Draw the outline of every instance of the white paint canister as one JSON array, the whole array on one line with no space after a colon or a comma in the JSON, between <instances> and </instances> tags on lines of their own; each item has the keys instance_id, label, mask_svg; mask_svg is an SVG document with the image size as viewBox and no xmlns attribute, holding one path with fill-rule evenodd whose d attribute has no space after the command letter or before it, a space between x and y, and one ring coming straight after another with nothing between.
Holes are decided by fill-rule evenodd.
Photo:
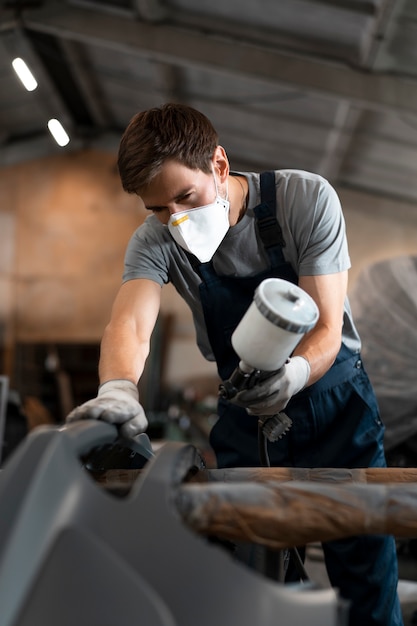
<instances>
[{"instance_id":1,"label":"white paint canister","mask_svg":"<svg viewBox=\"0 0 417 626\"><path fill-rule=\"evenodd\" d=\"M318 307L312 298L301 288L286 280L275 278L268 278L260 283L255 292L253 301L232 335L232 345L237 354L244 363L255 369L266 371L275 371L282 367L304 335L314 327L319 317Z\"/></svg>"}]
</instances>

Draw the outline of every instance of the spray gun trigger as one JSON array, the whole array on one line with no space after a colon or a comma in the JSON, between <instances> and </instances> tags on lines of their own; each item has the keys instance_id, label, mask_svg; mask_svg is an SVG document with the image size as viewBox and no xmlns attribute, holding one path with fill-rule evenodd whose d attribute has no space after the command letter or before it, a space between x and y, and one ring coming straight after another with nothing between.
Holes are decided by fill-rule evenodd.
<instances>
[{"instance_id":1,"label":"spray gun trigger","mask_svg":"<svg viewBox=\"0 0 417 626\"><path fill-rule=\"evenodd\" d=\"M233 372L229 379L222 382L219 386L219 396L225 399L232 399L241 391L251 389L262 379L262 371L255 369L251 369L247 371L241 367L239 365Z\"/></svg>"},{"instance_id":2,"label":"spray gun trigger","mask_svg":"<svg viewBox=\"0 0 417 626\"><path fill-rule=\"evenodd\" d=\"M254 369L249 376L246 382L246 389L251 389L257 385L262 378L262 374L261 370L257 369Z\"/></svg>"}]
</instances>

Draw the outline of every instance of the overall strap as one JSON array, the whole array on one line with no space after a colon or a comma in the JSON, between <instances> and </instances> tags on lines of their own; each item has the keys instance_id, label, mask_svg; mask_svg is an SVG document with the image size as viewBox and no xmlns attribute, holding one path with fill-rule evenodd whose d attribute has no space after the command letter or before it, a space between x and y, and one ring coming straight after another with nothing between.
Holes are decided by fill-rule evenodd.
<instances>
[{"instance_id":1,"label":"overall strap","mask_svg":"<svg viewBox=\"0 0 417 626\"><path fill-rule=\"evenodd\" d=\"M193 254L186 250L181 248L178 243L176 244L185 254L194 272L200 277L203 282L210 282L217 279L217 276L214 270L212 260L206 262L202 262Z\"/></svg>"},{"instance_id":2,"label":"overall strap","mask_svg":"<svg viewBox=\"0 0 417 626\"><path fill-rule=\"evenodd\" d=\"M284 261L282 250L285 244L280 225L276 217L276 194L275 171L267 171L260 174L261 203L254 208L258 231L263 244L273 266Z\"/></svg>"},{"instance_id":3,"label":"overall strap","mask_svg":"<svg viewBox=\"0 0 417 626\"><path fill-rule=\"evenodd\" d=\"M271 171L261 172L260 177L261 203L254 208L254 213L256 220L256 224L260 238L273 268L286 263L282 250L285 245L285 243L280 225L276 217L276 194L275 171ZM205 281L213 279L216 275L211 261L202 263L192 254L186 251L186 255L194 271Z\"/></svg>"}]
</instances>

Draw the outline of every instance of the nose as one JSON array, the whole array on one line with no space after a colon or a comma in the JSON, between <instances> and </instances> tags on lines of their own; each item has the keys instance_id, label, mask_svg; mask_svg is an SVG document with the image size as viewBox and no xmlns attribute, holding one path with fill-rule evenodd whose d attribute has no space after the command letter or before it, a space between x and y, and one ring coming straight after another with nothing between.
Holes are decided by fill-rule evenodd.
<instances>
[{"instance_id":1,"label":"nose","mask_svg":"<svg viewBox=\"0 0 417 626\"><path fill-rule=\"evenodd\" d=\"M184 207L182 207L176 204L169 204L162 210L157 212L156 215L161 222L166 225L167 225L172 215L174 215L183 211L184 211Z\"/></svg>"},{"instance_id":2,"label":"nose","mask_svg":"<svg viewBox=\"0 0 417 626\"><path fill-rule=\"evenodd\" d=\"M174 215L177 213L184 211L184 207L176 204L171 204L173 205L168 205L167 209L170 216Z\"/></svg>"}]
</instances>

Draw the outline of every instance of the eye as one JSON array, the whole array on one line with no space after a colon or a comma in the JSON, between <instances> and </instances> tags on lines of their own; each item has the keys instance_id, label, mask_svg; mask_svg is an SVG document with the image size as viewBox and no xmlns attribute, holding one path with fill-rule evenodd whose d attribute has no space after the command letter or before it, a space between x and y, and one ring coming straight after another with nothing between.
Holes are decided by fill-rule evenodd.
<instances>
[{"instance_id":1,"label":"eye","mask_svg":"<svg viewBox=\"0 0 417 626\"><path fill-rule=\"evenodd\" d=\"M182 196L179 200L180 203L182 203L189 200L191 198L192 194L192 192L190 192Z\"/></svg>"},{"instance_id":2,"label":"eye","mask_svg":"<svg viewBox=\"0 0 417 626\"><path fill-rule=\"evenodd\" d=\"M155 213L160 213L167 209L165 208L167 207L160 206L162 207L156 206L145 206L146 210Z\"/></svg>"}]
</instances>

